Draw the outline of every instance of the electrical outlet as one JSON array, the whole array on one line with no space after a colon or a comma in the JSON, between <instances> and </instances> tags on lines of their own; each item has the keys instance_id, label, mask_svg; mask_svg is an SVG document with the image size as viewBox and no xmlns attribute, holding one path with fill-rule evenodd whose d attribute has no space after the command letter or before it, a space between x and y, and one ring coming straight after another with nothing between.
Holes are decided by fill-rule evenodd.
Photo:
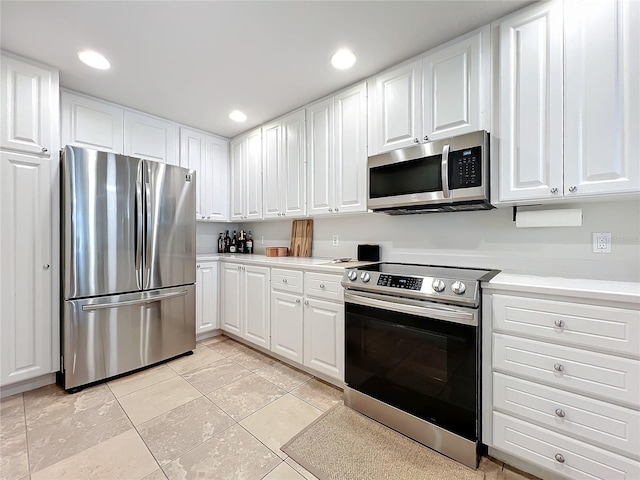
<instances>
[{"instance_id":1,"label":"electrical outlet","mask_svg":"<svg viewBox=\"0 0 640 480\"><path fill-rule=\"evenodd\" d=\"M261 246L262 245L264 245L264 235L260 235Z\"/></svg>"},{"instance_id":2,"label":"electrical outlet","mask_svg":"<svg viewBox=\"0 0 640 480\"><path fill-rule=\"evenodd\" d=\"M337 235L333 235L332 241L332 245L334 246L338 246L339 244L339 236Z\"/></svg>"},{"instance_id":3,"label":"electrical outlet","mask_svg":"<svg viewBox=\"0 0 640 480\"><path fill-rule=\"evenodd\" d=\"M597 232L593 234L593 253L611 253L611 232Z\"/></svg>"}]
</instances>

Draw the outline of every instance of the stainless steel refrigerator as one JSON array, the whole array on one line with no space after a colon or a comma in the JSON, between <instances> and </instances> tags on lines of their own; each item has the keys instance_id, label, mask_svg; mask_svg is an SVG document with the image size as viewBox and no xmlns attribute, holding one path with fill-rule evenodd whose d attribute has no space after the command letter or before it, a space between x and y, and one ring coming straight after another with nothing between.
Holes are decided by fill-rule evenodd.
<instances>
[{"instance_id":1,"label":"stainless steel refrigerator","mask_svg":"<svg viewBox=\"0 0 640 480\"><path fill-rule=\"evenodd\" d=\"M195 262L196 240L195 209L195 171L132 157L69 146L62 151L62 240L62 355L59 381L65 389L72 391L91 383L138 369L195 349Z\"/></svg>"}]
</instances>

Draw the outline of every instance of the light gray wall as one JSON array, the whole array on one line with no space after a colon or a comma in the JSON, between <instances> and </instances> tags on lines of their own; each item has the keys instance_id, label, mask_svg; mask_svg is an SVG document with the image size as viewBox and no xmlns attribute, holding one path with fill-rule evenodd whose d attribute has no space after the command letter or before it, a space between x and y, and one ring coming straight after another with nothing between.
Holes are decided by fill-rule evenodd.
<instances>
[{"instance_id":1,"label":"light gray wall","mask_svg":"<svg viewBox=\"0 0 640 480\"><path fill-rule=\"evenodd\" d=\"M534 228L516 228L510 207L488 211L442 213L393 217L379 214L366 214L314 219L313 256L332 258L357 256L357 245L361 243L379 244L381 248L381 260L388 261L501 269L505 271L540 275L597 278L612 280L640 281L640 201L611 201L599 203L584 203L545 208L581 208L583 212L583 223L581 227ZM290 246L291 221L276 220L241 224L241 228L252 229L256 253L264 253L265 246ZM612 232L612 254L592 254L592 232ZM207 236L213 235L213 246L219 230L234 229L226 224L198 226L198 249L209 243ZM339 246L332 246L332 235L339 235Z\"/></svg>"}]
</instances>

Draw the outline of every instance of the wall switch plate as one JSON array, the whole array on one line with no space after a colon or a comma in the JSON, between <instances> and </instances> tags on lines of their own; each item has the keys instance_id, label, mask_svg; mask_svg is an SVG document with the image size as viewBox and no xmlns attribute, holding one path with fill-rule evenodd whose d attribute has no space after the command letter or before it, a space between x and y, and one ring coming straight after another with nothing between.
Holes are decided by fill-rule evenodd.
<instances>
[{"instance_id":1,"label":"wall switch plate","mask_svg":"<svg viewBox=\"0 0 640 480\"><path fill-rule=\"evenodd\" d=\"M597 232L593 234L593 253L611 253L611 232Z\"/></svg>"},{"instance_id":2,"label":"wall switch plate","mask_svg":"<svg viewBox=\"0 0 640 480\"><path fill-rule=\"evenodd\" d=\"M339 236L337 235L333 235L332 241L332 245L334 246L338 246L339 244Z\"/></svg>"}]
</instances>

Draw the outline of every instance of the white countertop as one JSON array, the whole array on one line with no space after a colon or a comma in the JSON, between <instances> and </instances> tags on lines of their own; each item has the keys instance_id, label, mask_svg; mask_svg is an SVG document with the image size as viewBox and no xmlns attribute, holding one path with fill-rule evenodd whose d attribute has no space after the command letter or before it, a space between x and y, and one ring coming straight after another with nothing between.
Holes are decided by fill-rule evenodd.
<instances>
[{"instance_id":1,"label":"white countertop","mask_svg":"<svg viewBox=\"0 0 640 480\"><path fill-rule=\"evenodd\" d=\"M630 282L606 281L587 279L539 276L507 273L500 273L488 282L483 283L483 288L487 289L536 294L547 294L588 299L629 303L636 304L640 307L640 283Z\"/></svg>"},{"instance_id":2,"label":"white countertop","mask_svg":"<svg viewBox=\"0 0 640 480\"><path fill-rule=\"evenodd\" d=\"M197 261L208 261L221 260L227 262L261 265L272 267L294 268L311 271L342 274L345 268L349 268L368 264L373 262L354 261L338 263L332 263L330 258L303 257L267 257L266 255L250 254L198 254L196 257Z\"/></svg>"}]
</instances>

